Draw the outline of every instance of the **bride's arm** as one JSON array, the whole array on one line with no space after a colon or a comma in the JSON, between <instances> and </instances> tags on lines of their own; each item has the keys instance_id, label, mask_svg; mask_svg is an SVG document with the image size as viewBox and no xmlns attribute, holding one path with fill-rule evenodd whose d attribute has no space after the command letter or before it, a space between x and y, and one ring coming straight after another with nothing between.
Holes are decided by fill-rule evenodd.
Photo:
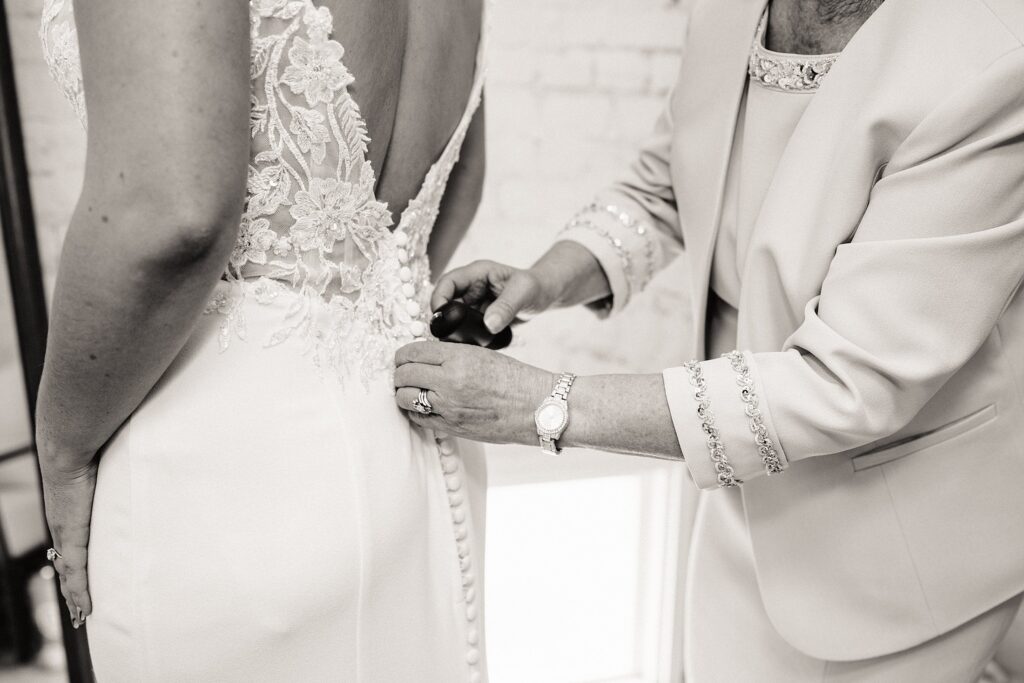
<instances>
[{"instance_id":1,"label":"bride's arm","mask_svg":"<svg viewBox=\"0 0 1024 683\"><path fill-rule=\"evenodd\" d=\"M85 181L64 245L53 305L51 329L39 405L40 435L44 443L77 451L76 464L91 457L140 402L186 340L231 250L242 205L248 149L248 8L243 0L198 5L180 0L93 0L76 5L89 124Z\"/></svg>"},{"instance_id":2,"label":"bride's arm","mask_svg":"<svg viewBox=\"0 0 1024 683\"><path fill-rule=\"evenodd\" d=\"M37 411L37 436L47 495L47 513L56 546L66 558L58 570L67 575L71 607L83 607L85 555L96 453L147 394L186 341L228 257L242 208L248 147L249 66L248 3L243 0L198 3L175 0L94 0L75 4L89 122L85 182L65 241L54 298L51 325Z\"/></svg>"}]
</instances>

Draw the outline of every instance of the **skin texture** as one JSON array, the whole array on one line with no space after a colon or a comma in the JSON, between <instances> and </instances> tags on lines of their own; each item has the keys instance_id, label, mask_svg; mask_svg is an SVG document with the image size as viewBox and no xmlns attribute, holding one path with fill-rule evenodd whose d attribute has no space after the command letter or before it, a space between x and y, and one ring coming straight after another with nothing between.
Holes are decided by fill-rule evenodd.
<instances>
[{"instance_id":1,"label":"skin texture","mask_svg":"<svg viewBox=\"0 0 1024 683\"><path fill-rule=\"evenodd\" d=\"M249 3L242 0L201 3L183 0L92 0L75 6L89 118L86 181L69 228L59 271L37 415L37 438L47 517L55 547L64 557L54 562L73 621L77 627L93 609L88 591L87 548L97 465L104 445L144 399L188 339L233 248L244 200L249 147ZM421 0L382 0L378 3L335 0L325 3L337 17L348 66L356 75L355 97L361 102L373 140L369 151L379 172L378 192L394 209L406 206L461 119L472 82L480 28L480 0L454 0L441 6ZM429 252L443 267L476 210L483 165L482 116L471 128L462 162L453 175ZM397 159L390 173L388 159Z\"/></svg>"},{"instance_id":2,"label":"skin texture","mask_svg":"<svg viewBox=\"0 0 1024 683\"><path fill-rule=\"evenodd\" d=\"M337 19L334 36L345 48L345 62L357 81L350 88L365 118L370 136L369 159L377 175L376 196L389 205L396 225L409 200L416 194L427 171L441 153L461 119L472 87L482 16L482 0L379 0L369 3L358 0L326 0L318 3L329 8ZM460 153L460 159L449 179L441 210L427 249L434 274L442 272L475 216L482 195L485 167L484 108L481 104L470 127Z\"/></svg>"},{"instance_id":3,"label":"skin texture","mask_svg":"<svg viewBox=\"0 0 1024 683\"><path fill-rule=\"evenodd\" d=\"M360 0L321 0L318 4L329 8L336 19L334 38L345 47L345 63L356 79L351 90L365 118L370 136L369 157L377 176L377 197L391 208L395 222L418 190L427 171L441 153L461 119L473 82L482 15L482 0L376 0L371 3ZM482 166L482 144L477 150L468 138L464 159L469 166ZM482 174L460 180L455 173L452 180L458 188L470 181L482 186ZM471 131L467 136L480 135L483 131ZM459 189L450 189L449 194L460 194Z\"/></svg>"},{"instance_id":4,"label":"skin texture","mask_svg":"<svg viewBox=\"0 0 1024 683\"><path fill-rule=\"evenodd\" d=\"M482 197L486 163L485 146L485 102L482 101L468 130L460 152L460 159L451 173L437 220L428 245L428 256L432 273L436 277L443 273L456 249L474 219Z\"/></svg>"},{"instance_id":5,"label":"skin texture","mask_svg":"<svg viewBox=\"0 0 1024 683\"><path fill-rule=\"evenodd\" d=\"M401 348L396 355L396 400L412 421L424 427L475 440L498 443L538 444L533 412L554 387L557 375L478 347L432 342L417 342ZM431 303L435 309L456 297L485 311L485 322L492 331L503 329L521 313L538 313L551 308L590 302L609 295L608 283L597 261L586 249L573 242L558 242L528 271L488 261L478 261L441 277ZM672 424L661 375L608 375L578 378L573 388L571 421L559 444L571 447L590 447L645 456L678 459L682 456ZM427 417L412 410L420 388L425 388L437 414Z\"/></svg>"},{"instance_id":6,"label":"skin texture","mask_svg":"<svg viewBox=\"0 0 1024 683\"><path fill-rule=\"evenodd\" d=\"M774 0L770 6L769 22L766 40L768 48L780 52L802 54L822 54L840 52L867 18L881 5L882 0Z\"/></svg>"},{"instance_id":7,"label":"skin texture","mask_svg":"<svg viewBox=\"0 0 1024 683\"><path fill-rule=\"evenodd\" d=\"M462 346L422 342L403 347L396 355L396 400L417 424L478 441L529 444L538 443L531 413L554 387L556 374L526 365L495 352ZM435 309L450 299L461 299L485 312L485 323L494 332L512 323L521 312L533 314L557 307L587 303L609 295L609 285L598 263L582 246L557 242L531 269L523 270L484 260L453 271L440 278L432 303ZM571 392L571 421L559 444L677 460L683 457L672 423L661 375L611 375L578 378ZM840 51L881 0L775 0L770 6L768 46L779 51L816 53ZM425 418L412 410L419 388L427 389L436 414Z\"/></svg>"},{"instance_id":8,"label":"skin texture","mask_svg":"<svg viewBox=\"0 0 1024 683\"><path fill-rule=\"evenodd\" d=\"M85 181L65 242L54 299L50 332L37 413L37 437L47 517L56 548L64 557L55 563L75 626L92 611L87 586L87 547L98 452L149 391L184 344L229 255L242 208L248 152L248 6L243 0L224 0L197 14L193 3L180 0L96 0L76 5L84 79L90 116Z\"/></svg>"}]
</instances>

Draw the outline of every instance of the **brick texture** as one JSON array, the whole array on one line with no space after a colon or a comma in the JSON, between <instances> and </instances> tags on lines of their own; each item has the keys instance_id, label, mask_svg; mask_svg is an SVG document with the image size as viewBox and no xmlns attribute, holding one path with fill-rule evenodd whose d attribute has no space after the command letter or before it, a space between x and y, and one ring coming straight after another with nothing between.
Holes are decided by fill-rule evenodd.
<instances>
[{"instance_id":1,"label":"brick texture","mask_svg":"<svg viewBox=\"0 0 1024 683\"><path fill-rule=\"evenodd\" d=\"M553 241L564 222L599 189L619 174L651 129L676 78L685 27L685 0L501 0L493 5L491 59L486 99L488 131L488 166L484 200L478 218L454 260L456 264L475 258L505 259L516 265L528 265ZM658 276L650 289L616 319L601 322L583 310L547 314L519 329L514 353L525 360L552 369L567 368L582 372L656 371L682 361L677 340L686 332L689 315L680 263Z\"/></svg>"}]
</instances>

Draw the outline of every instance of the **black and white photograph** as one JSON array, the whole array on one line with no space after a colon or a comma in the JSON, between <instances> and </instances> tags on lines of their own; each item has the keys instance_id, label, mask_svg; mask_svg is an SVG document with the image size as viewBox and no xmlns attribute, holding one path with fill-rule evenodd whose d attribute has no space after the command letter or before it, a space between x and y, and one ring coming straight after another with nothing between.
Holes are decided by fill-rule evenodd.
<instances>
[{"instance_id":1,"label":"black and white photograph","mask_svg":"<svg viewBox=\"0 0 1024 683\"><path fill-rule=\"evenodd\" d=\"M1024 3L1020 0L0 0L0 681L15 683L1024 683Z\"/></svg>"}]
</instances>

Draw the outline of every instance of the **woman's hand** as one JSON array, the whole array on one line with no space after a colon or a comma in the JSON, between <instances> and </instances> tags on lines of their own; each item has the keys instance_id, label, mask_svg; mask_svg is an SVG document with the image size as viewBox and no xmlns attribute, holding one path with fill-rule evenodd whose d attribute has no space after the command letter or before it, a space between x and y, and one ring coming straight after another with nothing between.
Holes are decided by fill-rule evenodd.
<instances>
[{"instance_id":1,"label":"woman's hand","mask_svg":"<svg viewBox=\"0 0 1024 683\"><path fill-rule=\"evenodd\" d=\"M45 448L41 447L40 460L46 517L53 541L53 546L60 555L53 563L60 578L61 592L66 601L73 626L77 629L93 611L88 587L87 558L94 492L96 486L97 458L93 457L81 465L69 466L70 460L45 452Z\"/></svg>"},{"instance_id":2,"label":"woman's hand","mask_svg":"<svg viewBox=\"0 0 1024 683\"><path fill-rule=\"evenodd\" d=\"M525 270L487 260L478 260L468 265L449 271L440 278L433 292L431 303L432 309L436 310L453 299L459 299L483 312L485 324L491 333L496 333L512 324L520 313L537 314L549 309L555 298L532 270Z\"/></svg>"},{"instance_id":3,"label":"woman's hand","mask_svg":"<svg viewBox=\"0 0 1024 683\"><path fill-rule=\"evenodd\" d=\"M607 297L610 291L606 277L597 259L585 248L574 242L561 241L555 243L530 269L520 269L491 261L481 260L448 272L439 279L431 300L432 309L436 310L449 301L459 299L483 312L485 325L492 333L496 333L513 323L520 314L538 314L555 306L570 306Z\"/></svg>"},{"instance_id":4,"label":"woman's hand","mask_svg":"<svg viewBox=\"0 0 1024 683\"><path fill-rule=\"evenodd\" d=\"M528 444L537 441L533 412L551 391L555 383L554 375L496 352L474 346L439 342L414 342L399 349L396 354L396 401L414 423L426 428L461 437L483 442ZM427 390L427 397L433 408L433 415L423 415L415 411L414 404L421 389Z\"/></svg>"}]
</instances>

